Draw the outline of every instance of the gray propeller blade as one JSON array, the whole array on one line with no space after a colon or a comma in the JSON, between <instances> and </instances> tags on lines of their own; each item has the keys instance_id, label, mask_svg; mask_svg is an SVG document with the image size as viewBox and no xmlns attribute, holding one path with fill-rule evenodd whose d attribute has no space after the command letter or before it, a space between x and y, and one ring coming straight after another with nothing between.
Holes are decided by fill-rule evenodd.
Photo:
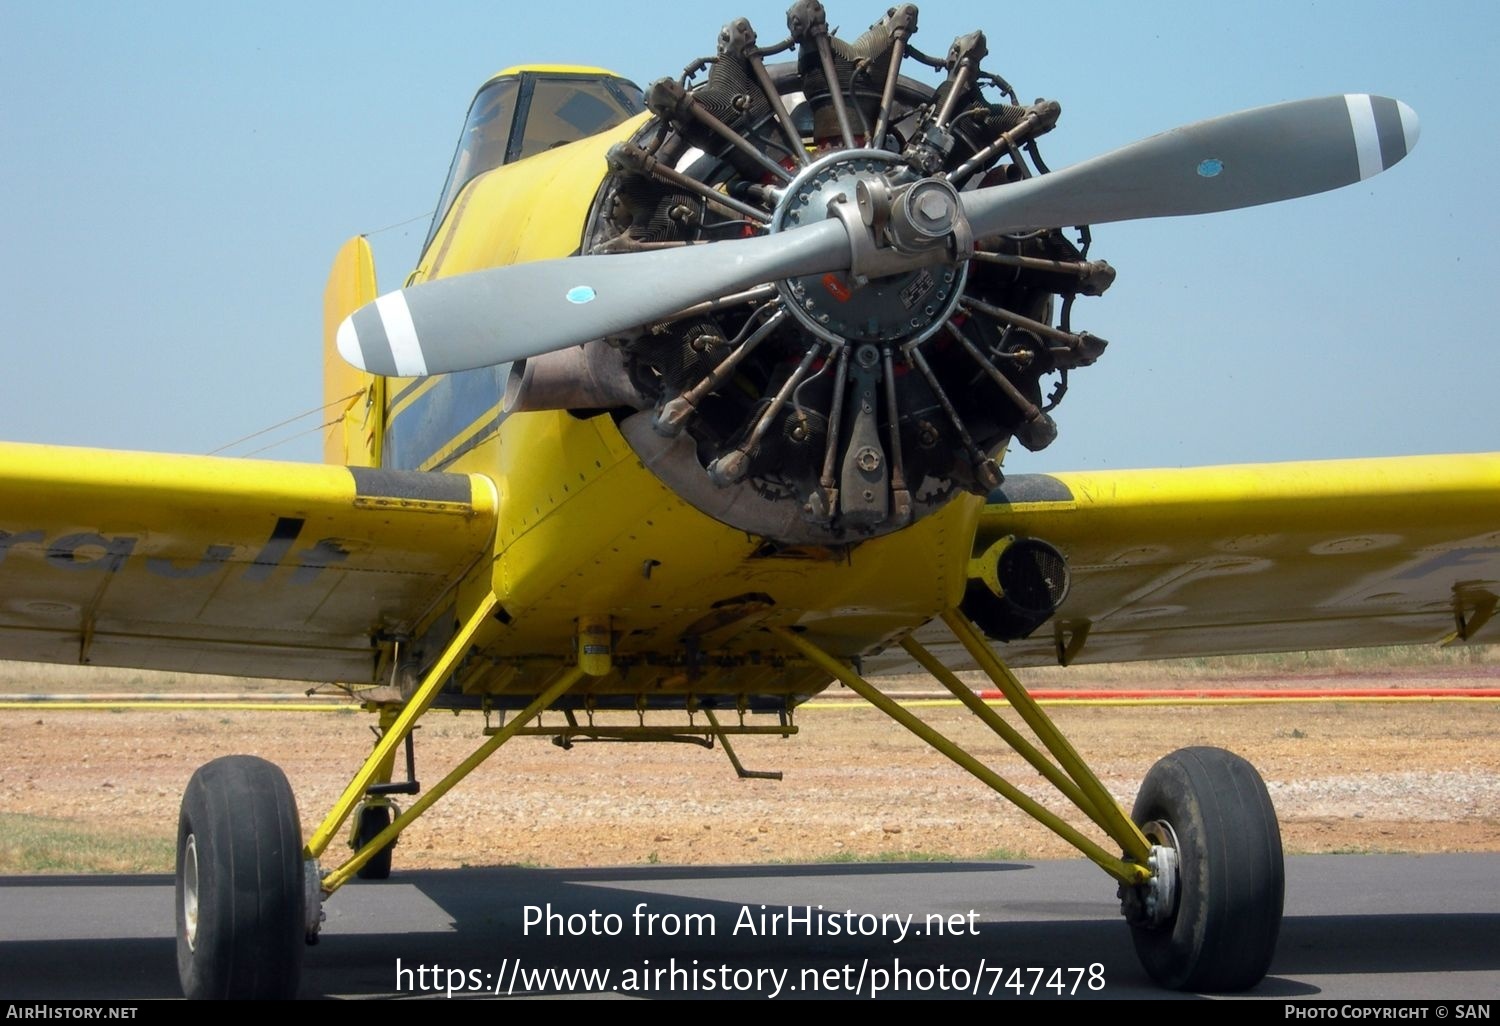
<instances>
[{"instance_id":1,"label":"gray propeller blade","mask_svg":"<svg viewBox=\"0 0 1500 1026\"><path fill-rule=\"evenodd\" d=\"M770 281L850 268L852 245L840 220L832 219L770 236L632 254L585 256L506 266L435 280L383 296L345 319L336 336L341 355L351 363L379 375L418 376L472 369L538 355L652 323L697 303ZM1048 175L960 194L975 237L1032 229L1214 212L1285 200L1353 184L1392 166L1414 148L1419 132L1416 114L1406 105L1384 97L1350 94L1269 106L1219 117L1169 131Z\"/></svg>"},{"instance_id":2,"label":"gray propeller blade","mask_svg":"<svg viewBox=\"0 0 1500 1026\"><path fill-rule=\"evenodd\" d=\"M850 246L843 224L830 219L788 232L743 240L629 254L583 256L505 266L431 281L380 297L345 320L336 335L340 352L347 361L378 375L413 376L452 372L523 359L652 323L699 302L778 279L848 266Z\"/></svg>"},{"instance_id":3,"label":"gray propeller blade","mask_svg":"<svg viewBox=\"0 0 1500 1026\"><path fill-rule=\"evenodd\" d=\"M1044 176L961 195L975 237L1025 230L1216 212L1291 199L1354 184L1394 165L1415 147L1420 129L1415 112L1407 105L1385 97L1349 94L1278 104L1235 113L1181 127Z\"/></svg>"}]
</instances>

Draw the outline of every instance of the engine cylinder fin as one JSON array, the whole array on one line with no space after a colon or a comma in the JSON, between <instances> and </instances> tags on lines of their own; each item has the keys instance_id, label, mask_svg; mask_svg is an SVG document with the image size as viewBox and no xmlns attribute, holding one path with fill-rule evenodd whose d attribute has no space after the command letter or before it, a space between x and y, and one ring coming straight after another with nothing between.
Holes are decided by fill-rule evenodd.
<instances>
[{"instance_id":1,"label":"engine cylinder fin","mask_svg":"<svg viewBox=\"0 0 1500 1026\"><path fill-rule=\"evenodd\" d=\"M784 137L788 156L800 166L804 166L810 162L801 133L796 127L787 108L766 69L763 58L767 51L757 47L757 36L748 19L739 18L725 26L720 35L719 60L732 60L751 79L764 110L769 110ZM753 110L761 109L757 104ZM745 88L749 95L748 83Z\"/></svg>"},{"instance_id":2,"label":"engine cylinder fin","mask_svg":"<svg viewBox=\"0 0 1500 1026\"><path fill-rule=\"evenodd\" d=\"M739 130L754 124L770 112L770 101L755 89L754 75L748 64L748 54L753 52L756 36L748 20L740 18L725 25L721 32L716 56L711 64L707 82L693 93L713 115L730 127Z\"/></svg>"},{"instance_id":3,"label":"engine cylinder fin","mask_svg":"<svg viewBox=\"0 0 1500 1026\"><path fill-rule=\"evenodd\" d=\"M983 32L977 31L956 38L950 48L946 64L949 75L948 79L939 87L935 101L936 111L933 120L938 127L947 127L954 118L956 108L961 104L967 105L977 99L976 83L980 63L988 54L987 41Z\"/></svg>"},{"instance_id":4,"label":"engine cylinder fin","mask_svg":"<svg viewBox=\"0 0 1500 1026\"><path fill-rule=\"evenodd\" d=\"M786 320L786 311L777 307L770 317L746 338L737 338L729 355L698 383L663 406L656 419L656 428L664 434L675 434L681 430L684 421L699 405L707 395L721 384L756 348ZM754 323L752 319L746 326L746 330Z\"/></svg>"},{"instance_id":5,"label":"engine cylinder fin","mask_svg":"<svg viewBox=\"0 0 1500 1026\"><path fill-rule=\"evenodd\" d=\"M612 146L606 158L612 167L635 172L631 177L638 178L642 175L647 175L671 189L690 192L731 218L737 214L763 225L769 222L770 216L768 212L710 188L702 183L667 166L644 150L626 141ZM679 194L668 194L666 199L676 199ZM640 241L658 241L653 238Z\"/></svg>"},{"instance_id":6,"label":"engine cylinder fin","mask_svg":"<svg viewBox=\"0 0 1500 1026\"><path fill-rule=\"evenodd\" d=\"M855 149L855 137L849 118L848 109L844 96L843 79L835 65L830 40L825 31L816 35L814 41L825 77L828 82L830 96L840 132L846 149ZM852 80L852 72L848 77Z\"/></svg>"},{"instance_id":7,"label":"engine cylinder fin","mask_svg":"<svg viewBox=\"0 0 1500 1026\"><path fill-rule=\"evenodd\" d=\"M736 449L714 461L708 468L710 475L717 483L724 484L739 480L749 472L751 457L766 435L775 419L785 405L794 390L802 381L824 344L820 339L809 346L797 368L787 379L753 425L746 438Z\"/></svg>"},{"instance_id":8,"label":"engine cylinder fin","mask_svg":"<svg viewBox=\"0 0 1500 1026\"><path fill-rule=\"evenodd\" d=\"M846 96L854 94L854 81L859 59L848 44L832 35L827 25L826 12L819 0L797 0L786 13L790 35L798 46L798 67L805 95L813 114L813 135L816 142L840 140L844 149L855 149L856 141ZM854 107L860 116L864 134L868 137L868 119L857 101Z\"/></svg>"},{"instance_id":9,"label":"engine cylinder fin","mask_svg":"<svg viewBox=\"0 0 1500 1026\"><path fill-rule=\"evenodd\" d=\"M1004 154L1010 153L1013 166L1020 168L1026 177L1030 173L1016 148L1051 130L1056 124L1061 112L1060 104L1052 101L1039 100L1029 108L1001 107L985 104L971 110L987 110L988 116L982 116L977 134L980 138L992 141L976 145L974 153L953 170L949 178L957 185L963 184L975 173L989 167Z\"/></svg>"},{"instance_id":10,"label":"engine cylinder fin","mask_svg":"<svg viewBox=\"0 0 1500 1026\"><path fill-rule=\"evenodd\" d=\"M873 132L869 142L872 147L882 148L890 125L890 117L903 61L906 54L907 40L917 32L918 11L914 4L903 4L891 9L886 16L871 32L883 26L889 37L889 57L886 68L880 102ZM875 62L873 56L866 70L874 72Z\"/></svg>"},{"instance_id":11,"label":"engine cylinder fin","mask_svg":"<svg viewBox=\"0 0 1500 1026\"><path fill-rule=\"evenodd\" d=\"M699 103L694 94L687 91L675 79L665 78L657 81L647 90L647 105L651 112L675 124L690 141L708 151L714 150L714 137L725 142L743 161L784 182L789 184L793 177L785 168L770 159L747 139ZM720 148L718 155L727 156L727 152Z\"/></svg>"},{"instance_id":12,"label":"engine cylinder fin","mask_svg":"<svg viewBox=\"0 0 1500 1026\"><path fill-rule=\"evenodd\" d=\"M714 53L651 88L649 106L656 116L616 149L582 241L583 253L716 244L723 240L816 228L833 216L850 239L850 261L844 269L789 277L700 302L613 340L629 383L651 408L632 403L611 408L642 461L686 502L773 545L848 546L932 514L960 492L985 493L1001 478L997 458L1012 441L1037 449L1056 433L1049 411L1061 393L1039 379L1093 361L1104 342L1068 326L1072 299L1104 291L1114 271L1073 244L1058 228L974 239L958 189L968 182L995 189L1046 172L1034 146L1061 112L1052 100L1022 106L1006 81L982 66L988 51L983 32L959 37L938 62L915 48L916 8L898 4L851 43L836 37L818 0L796 0L788 14L788 38L764 48L746 18L725 24ZM795 49L793 60L768 65L770 54Z\"/></svg>"}]
</instances>

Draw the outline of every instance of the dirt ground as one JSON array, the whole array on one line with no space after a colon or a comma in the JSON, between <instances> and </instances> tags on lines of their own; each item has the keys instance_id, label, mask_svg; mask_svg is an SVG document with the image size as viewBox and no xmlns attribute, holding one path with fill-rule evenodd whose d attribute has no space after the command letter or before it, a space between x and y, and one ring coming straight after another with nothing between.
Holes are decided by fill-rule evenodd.
<instances>
[{"instance_id":1,"label":"dirt ground","mask_svg":"<svg viewBox=\"0 0 1500 1026\"><path fill-rule=\"evenodd\" d=\"M680 744L581 744L566 752L542 739L522 738L507 746L401 837L396 868L499 864L559 866L666 863L690 865L910 858L1066 857L1072 849L893 723L862 703L825 702L799 712L797 738L736 738L736 749L748 768L784 771L784 781L738 780L723 753ZM1261 705L1053 706L1054 720L1128 809L1140 779L1156 758L1180 746L1203 744L1223 746L1250 758L1267 780L1289 852L1500 851L1500 700L1379 702L1325 701ZM0 712L0 813L166 842L174 834L179 795L196 766L221 754L254 753L286 769L309 831L332 803L370 747L369 717L359 713L227 711L70 712L38 708ZM1500 670L1492 664L1472 669L1316 674L1314 678L1199 682L1199 686L1500 686ZM960 707L924 704L917 710L940 730L994 760L993 765L1034 797L1057 807L1047 785ZM430 785L482 740L478 715L429 715L418 735L418 776Z\"/></svg>"}]
</instances>

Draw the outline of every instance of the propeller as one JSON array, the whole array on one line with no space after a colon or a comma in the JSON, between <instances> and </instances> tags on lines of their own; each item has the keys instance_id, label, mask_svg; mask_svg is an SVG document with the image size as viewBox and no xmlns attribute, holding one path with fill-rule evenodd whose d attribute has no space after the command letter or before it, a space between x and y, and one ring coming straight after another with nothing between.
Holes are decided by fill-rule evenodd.
<instances>
[{"instance_id":1,"label":"propeller","mask_svg":"<svg viewBox=\"0 0 1500 1026\"><path fill-rule=\"evenodd\" d=\"M821 272L849 265L849 240L841 223L830 220L789 232L713 244L629 254L583 256L511 265L439 279L381 296L346 319L338 329L337 344L345 360L372 373L408 377L465 370L527 358L658 321L693 304L784 277Z\"/></svg>"},{"instance_id":2,"label":"propeller","mask_svg":"<svg viewBox=\"0 0 1500 1026\"><path fill-rule=\"evenodd\" d=\"M854 247L843 220L832 219L756 238L628 254L591 255L505 266L437 280L383 295L345 320L336 334L344 359L372 373L407 377L452 372L524 359L660 321L692 305L770 281L850 269ZM1420 127L1414 110L1397 100L1364 94L1350 94L1279 104L1226 115L1168 131L1054 173L960 194L974 237L1041 228L1207 213L1292 199L1356 183L1393 166L1415 147ZM911 257L912 266L929 261L925 255Z\"/></svg>"},{"instance_id":3,"label":"propeller","mask_svg":"<svg viewBox=\"0 0 1500 1026\"><path fill-rule=\"evenodd\" d=\"M1364 180L1394 165L1415 147L1420 129L1414 110L1397 100L1364 94L1349 94L1278 104L1235 113L1180 127L1048 175L962 195L975 237L1031 229L1210 213L1271 203L1332 190Z\"/></svg>"}]
</instances>

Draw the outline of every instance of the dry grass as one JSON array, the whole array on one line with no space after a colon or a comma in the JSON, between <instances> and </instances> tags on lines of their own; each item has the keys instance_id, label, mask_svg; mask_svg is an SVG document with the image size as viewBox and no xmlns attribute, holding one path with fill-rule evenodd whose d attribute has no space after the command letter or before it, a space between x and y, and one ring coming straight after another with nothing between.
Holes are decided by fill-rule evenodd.
<instances>
[{"instance_id":1,"label":"dry grass","mask_svg":"<svg viewBox=\"0 0 1500 1026\"><path fill-rule=\"evenodd\" d=\"M1068 679L1069 683L1084 678L1125 685L1133 682L1238 680L1248 678L1285 678L1309 675L1368 674L1376 670L1382 675L1404 675L1414 670L1469 670L1485 666L1500 674L1500 646L1480 645L1441 647L1433 645L1401 645L1370 648L1192 658L1076 667L1039 667L1019 671L1019 676L1030 686L1044 687Z\"/></svg>"},{"instance_id":2,"label":"dry grass","mask_svg":"<svg viewBox=\"0 0 1500 1026\"><path fill-rule=\"evenodd\" d=\"M544 743L518 744L443 801L401 838L400 867L511 863L542 865L900 860L1067 856L1070 850L874 711L854 704L803 711L804 739L744 738L737 746L747 766L787 771L785 783L733 780L722 757L679 746L583 746L566 753ZM1492 742L1500 723L1500 703L1318 704L1254 707L1058 708L1057 723L1125 804L1156 755L1187 744L1211 744L1236 749L1262 769L1275 794L1288 851L1500 851L1500 757ZM0 873L170 872L179 795L194 767L231 750L271 758L289 772L307 828L330 806L371 743L362 717L201 710L113 714L40 709L0 713L9 748L0 761ZM1260 680L1293 686L1408 686L1416 682L1492 686L1500 676L1500 649L1402 648L1358 652L1273 655L1081 668L1023 673L1035 687L1229 686ZM10 664L0 668L0 693L302 693L299 684L134 671ZM430 717L419 739L419 770L428 783L477 744L478 717ZM934 726L977 752L995 753L994 739L960 708L923 709ZM1028 787L1035 777L1012 756L1000 752L996 768Z\"/></svg>"},{"instance_id":3,"label":"dry grass","mask_svg":"<svg viewBox=\"0 0 1500 1026\"><path fill-rule=\"evenodd\" d=\"M151 833L103 820L96 825L35 815L0 813L0 874L63 873L157 873L173 871L175 841L156 830Z\"/></svg>"},{"instance_id":4,"label":"dry grass","mask_svg":"<svg viewBox=\"0 0 1500 1026\"><path fill-rule=\"evenodd\" d=\"M1488 670L1500 676L1500 645L1453 646L1407 645L1357 649L1190 658L1129 663L1027 668L1017 674L1029 686L1131 686L1165 682L1176 683L1351 674L1405 675L1414 670L1459 671ZM14 662L0 663L0 695L88 692L129 694L168 693L276 694L301 695L317 684L305 682L103 667Z\"/></svg>"},{"instance_id":5,"label":"dry grass","mask_svg":"<svg viewBox=\"0 0 1500 1026\"><path fill-rule=\"evenodd\" d=\"M148 694L160 693L225 694L273 694L302 695L316 684L306 682L109 667L21 662L0 662L0 697L13 697L20 694L50 695L68 693Z\"/></svg>"}]
</instances>

